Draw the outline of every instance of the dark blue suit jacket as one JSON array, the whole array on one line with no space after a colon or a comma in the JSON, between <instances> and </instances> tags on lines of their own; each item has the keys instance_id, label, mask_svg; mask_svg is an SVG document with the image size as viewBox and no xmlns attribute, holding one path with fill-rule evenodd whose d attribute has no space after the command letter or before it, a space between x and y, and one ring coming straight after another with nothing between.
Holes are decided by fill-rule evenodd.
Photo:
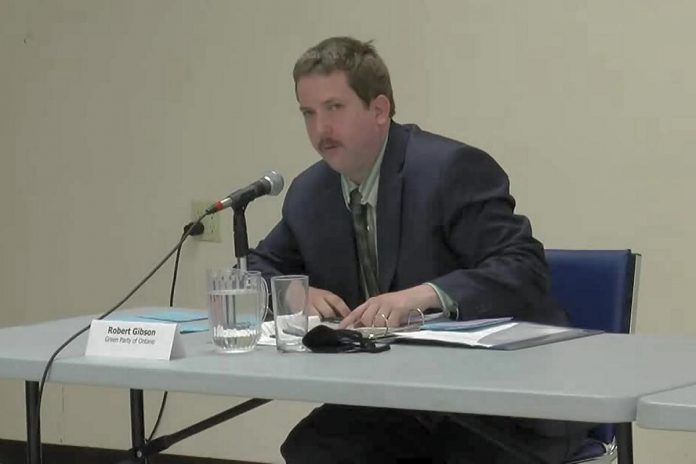
<instances>
[{"instance_id":1,"label":"dark blue suit jacket","mask_svg":"<svg viewBox=\"0 0 696 464\"><path fill-rule=\"evenodd\" d=\"M512 315L519 319L561 324L566 322L565 314L548 297L548 273L542 245L532 237L529 220L513 213L515 203L509 192L509 182L505 173L493 159L483 151L459 142L423 131L414 125L400 125L392 121L380 173L377 212L377 228L379 283L381 292L401 290L427 282L436 284L459 304L461 319ZM339 175L323 161L319 161L300 174L289 187L283 206L282 219L248 256L248 268L262 271L266 277L279 274L307 274L311 286L328 290L340 296L351 309L357 307L364 299L360 289L358 265L350 213L344 202Z\"/></svg>"}]
</instances>

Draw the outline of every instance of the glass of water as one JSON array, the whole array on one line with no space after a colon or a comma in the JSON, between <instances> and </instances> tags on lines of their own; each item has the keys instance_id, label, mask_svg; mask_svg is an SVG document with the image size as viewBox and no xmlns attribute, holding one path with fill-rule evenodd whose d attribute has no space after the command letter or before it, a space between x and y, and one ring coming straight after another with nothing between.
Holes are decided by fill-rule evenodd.
<instances>
[{"instance_id":1,"label":"glass of water","mask_svg":"<svg viewBox=\"0 0 696 464\"><path fill-rule=\"evenodd\" d=\"M268 299L268 289L265 281L259 272L253 271L242 271L232 268L207 271L209 310L209 322L213 343L216 351L224 353L241 353L253 350L261 335L261 327L266 315Z\"/></svg>"},{"instance_id":2,"label":"glass of water","mask_svg":"<svg viewBox=\"0 0 696 464\"><path fill-rule=\"evenodd\" d=\"M308 300L308 277L304 275L284 275L271 277L271 285L277 349L283 352L306 351L301 339L307 334L308 326L307 304Z\"/></svg>"}]
</instances>

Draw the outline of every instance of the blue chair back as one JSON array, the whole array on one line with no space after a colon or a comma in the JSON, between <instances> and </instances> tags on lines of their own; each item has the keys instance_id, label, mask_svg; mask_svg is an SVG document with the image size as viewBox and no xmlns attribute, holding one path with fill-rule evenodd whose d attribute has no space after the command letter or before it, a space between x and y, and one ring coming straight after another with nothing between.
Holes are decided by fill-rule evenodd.
<instances>
[{"instance_id":1,"label":"blue chair back","mask_svg":"<svg viewBox=\"0 0 696 464\"><path fill-rule=\"evenodd\" d=\"M629 250L545 250L551 276L551 292L553 296L569 314L573 326L582 328L595 329L616 333L629 333L631 325L636 256Z\"/></svg>"},{"instance_id":2,"label":"blue chair back","mask_svg":"<svg viewBox=\"0 0 696 464\"><path fill-rule=\"evenodd\" d=\"M602 330L606 332L621 333L629 333L631 328L634 288L634 281L636 277L636 264L638 255L634 254L629 250L562 250L550 249L545 251L551 277L551 293L556 300L568 313L574 327ZM604 425L597 428L593 435L604 443L610 443L614 437L615 431L612 425Z\"/></svg>"}]
</instances>

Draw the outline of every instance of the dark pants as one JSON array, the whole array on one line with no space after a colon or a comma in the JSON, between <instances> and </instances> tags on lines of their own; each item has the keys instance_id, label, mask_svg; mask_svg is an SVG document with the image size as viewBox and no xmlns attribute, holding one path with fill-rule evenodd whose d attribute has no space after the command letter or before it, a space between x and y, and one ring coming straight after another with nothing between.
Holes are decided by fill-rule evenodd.
<instances>
[{"instance_id":1,"label":"dark pants","mask_svg":"<svg viewBox=\"0 0 696 464\"><path fill-rule=\"evenodd\" d=\"M506 445L523 446L550 464L561 464L579 447L591 425L556 421L543 421L490 416L456 415L389 409L332 405L324 405L317 408L293 429L281 447L281 452L287 464L313 463L340 464L438 463L457 464L505 464L523 462L503 449ZM495 437L504 447L483 438L474 431L482 432L486 437Z\"/></svg>"}]
</instances>

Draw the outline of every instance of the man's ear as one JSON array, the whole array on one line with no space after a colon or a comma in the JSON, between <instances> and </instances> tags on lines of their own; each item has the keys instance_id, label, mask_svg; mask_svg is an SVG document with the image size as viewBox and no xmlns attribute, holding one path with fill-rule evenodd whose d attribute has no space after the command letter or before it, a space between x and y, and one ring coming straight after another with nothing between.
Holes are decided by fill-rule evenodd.
<instances>
[{"instance_id":1,"label":"man's ear","mask_svg":"<svg viewBox=\"0 0 696 464\"><path fill-rule=\"evenodd\" d=\"M389 100L386 96L382 94L374 98L372 102L372 105L375 112L376 119L379 124L385 124L389 122L390 116L391 104Z\"/></svg>"}]
</instances>

